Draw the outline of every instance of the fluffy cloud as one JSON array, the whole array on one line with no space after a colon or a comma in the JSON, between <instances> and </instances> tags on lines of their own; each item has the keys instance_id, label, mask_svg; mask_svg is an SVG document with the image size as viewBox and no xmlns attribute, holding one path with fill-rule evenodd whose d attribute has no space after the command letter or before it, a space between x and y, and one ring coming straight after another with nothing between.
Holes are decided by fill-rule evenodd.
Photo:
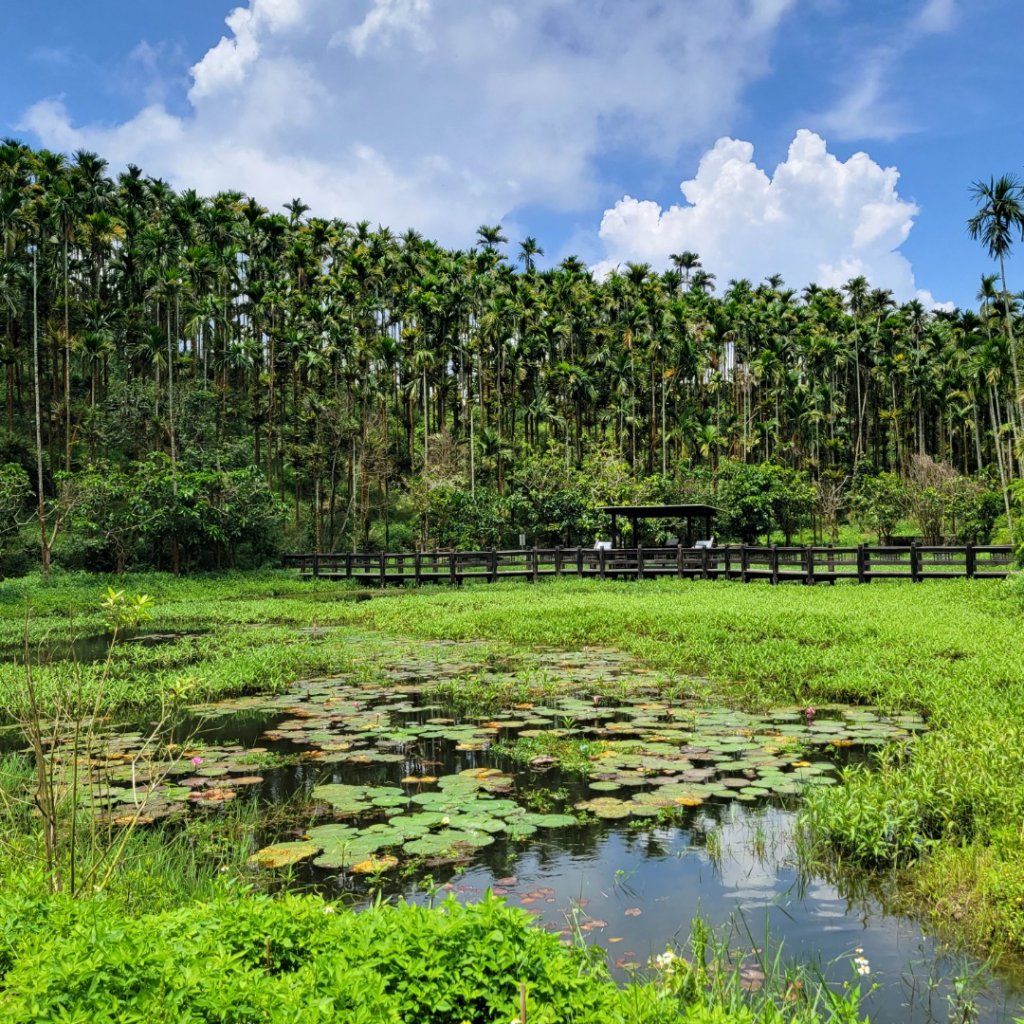
<instances>
[{"instance_id":1,"label":"fluffy cloud","mask_svg":"<svg viewBox=\"0 0 1024 1024\"><path fill-rule=\"evenodd\" d=\"M680 185L688 205L674 205L664 211L657 203L625 197L604 213L599 234L608 256L594 269L601 274L628 260L666 266L672 253L688 250L699 252L704 267L717 275L719 282L745 277L757 282L777 272L794 288L813 281L824 286L839 286L854 276L865 275L874 286L891 289L900 301L916 297L933 306L933 296L916 288L910 263L898 250L909 234L919 208L897 194L898 170L882 167L862 152L843 162L828 152L824 139L809 131L799 130L789 148L787 157L770 176L754 162L754 149L751 143L722 137L701 160L696 176Z\"/></svg>"},{"instance_id":2,"label":"fluffy cloud","mask_svg":"<svg viewBox=\"0 0 1024 1024\"><path fill-rule=\"evenodd\" d=\"M227 16L227 33L193 65L184 115L154 103L123 124L81 126L59 101L45 100L27 111L21 124L49 147L95 149L117 164L133 161L176 184L211 191L239 187L272 207L299 195L319 213L414 227L448 242L465 243L479 222L494 222L527 205L578 211L597 200L598 162L612 152L673 159L682 147L713 136L731 118L747 86L768 71L768 57L780 23L797 0L697 0L668 4L660 0L522 0L512 3L471 0L250 0Z\"/></svg>"}]
</instances>

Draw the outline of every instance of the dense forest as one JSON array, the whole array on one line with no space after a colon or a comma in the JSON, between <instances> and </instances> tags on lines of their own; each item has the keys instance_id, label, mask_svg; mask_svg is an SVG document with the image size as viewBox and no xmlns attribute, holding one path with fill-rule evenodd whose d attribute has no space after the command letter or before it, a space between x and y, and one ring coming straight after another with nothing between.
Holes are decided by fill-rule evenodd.
<instances>
[{"instance_id":1,"label":"dense forest","mask_svg":"<svg viewBox=\"0 0 1024 1024\"><path fill-rule=\"evenodd\" d=\"M533 542L590 542L605 526L595 506L607 501L712 499L726 509L722 533L746 539L807 528L832 539L850 515L886 538L904 517L929 539L1009 537L1024 509L1017 304L1007 287L1005 261L1024 221L1020 184L1011 178L975 185L976 213L968 225L1002 273L981 277L977 310L931 311L854 277L841 288L790 287L779 278L718 282L696 253L678 253L667 272L629 263L600 282L574 257L541 271L534 237L511 245L499 226L481 226L475 248L448 250L416 234L318 218L297 198L277 213L238 193L178 192L133 166L115 177L92 152L67 157L6 140L0 147L0 338L5 398L0 438L0 543L7 575L34 561L107 569L145 563L173 569L256 564L285 547L319 549L507 544L523 533Z\"/></svg>"}]
</instances>

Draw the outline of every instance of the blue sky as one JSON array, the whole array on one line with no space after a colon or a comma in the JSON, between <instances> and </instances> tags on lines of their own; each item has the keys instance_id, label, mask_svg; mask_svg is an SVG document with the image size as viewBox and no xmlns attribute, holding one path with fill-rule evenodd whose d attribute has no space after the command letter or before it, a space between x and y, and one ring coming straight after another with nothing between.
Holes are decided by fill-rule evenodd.
<instances>
[{"instance_id":1,"label":"blue sky","mask_svg":"<svg viewBox=\"0 0 1024 1024\"><path fill-rule=\"evenodd\" d=\"M250 0L176 0L175 4L95 0L87 5L41 0L5 14L5 61L0 74L0 132L58 149L92 148L118 169L130 161L176 184L207 191L239 187L273 208L298 194L319 214L387 223L398 232L412 226L451 245L470 244L477 224L502 222L512 239L535 235L552 261L576 251L602 271L632 258L663 267L670 252L695 249L719 281L782 272L789 285L837 284L859 272L904 299L971 304L988 260L965 233L971 180L1005 172L1022 174L1024 4L1017 0L520 0ZM1024 288L1024 276L1011 264L1011 288Z\"/></svg>"}]
</instances>

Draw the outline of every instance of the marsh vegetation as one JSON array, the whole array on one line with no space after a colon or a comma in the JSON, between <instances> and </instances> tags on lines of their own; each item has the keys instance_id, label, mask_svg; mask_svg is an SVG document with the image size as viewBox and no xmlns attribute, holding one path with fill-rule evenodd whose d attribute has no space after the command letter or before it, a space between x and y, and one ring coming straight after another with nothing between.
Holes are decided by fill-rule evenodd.
<instances>
[{"instance_id":1,"label":"marsh vegetation","mask_svg":"<svg viewBox=\"0 0 1024 1024\"><path fill-rule=\"evenodd\" d=\"M528 1020L560 1019L570 1005L578 1020L808 1020L1011 1019L1019 998L1013 957L1021 948L1019 805L1022 788L1019 632L1023 603L1017 580L812 589L692 582L500 584L458 591L380 592L368 601L342 586L274 574L186 579L144 574L104 608L93 576L5 584L0 637L10 659L0 669L4 707L23 716L3 729L5 971L0 1008L13 1021L34 1001L38 1019L111 1019L116 1000L104 1004L54 945L102 932L90 963L154 1016L156 978L175 971L179 1005L203 1021L226 1011L214 989L242 993L266 1020L331 1020L347 972L373 964L383 987L366 1012L423 1020L434 996L388 972L468 971L468 962L420 950L439 945L481 959L477 936L504 937L476 983L490 1003L455 1003L469 1020L519 1012L519 982L528 984ZM38 774L24 751L26 649L54 805L49 849L41 833ZM418 939L403 949L382 938L392 914ZM349 958L326 979L320 951L341 941ZM317 994L324 1008L305 1018L285 1010ZM1001 954L1004 967L986 973L971 954ZM439 919L393 903L447 907ZM210 956L225 964L224 975L198 968ZM509 905L479 904L488 889Z\"/></svg>"}]
</instances>

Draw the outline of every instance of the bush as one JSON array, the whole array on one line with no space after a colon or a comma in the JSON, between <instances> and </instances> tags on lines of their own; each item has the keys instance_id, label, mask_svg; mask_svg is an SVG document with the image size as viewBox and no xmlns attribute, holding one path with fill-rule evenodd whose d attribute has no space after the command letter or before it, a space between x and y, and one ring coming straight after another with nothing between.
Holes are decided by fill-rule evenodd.
<instances>
[{"instance_id":1,"label":"bush","mask_svg":"<svg viewBox=\"0 0 1024 1024\"><path fill-rule=\"evenodd\" d=\"M783 532L787 544L791 543L793 534L808 522L814 507L816 494L806 475L772 463L753 465L728 460L721 465L716 499L722 510L717 521L717 527L724 538L736 538L747 544L755 543L761 534L767 538L776 530Z\"/></svg>"},{"instance_id":2,"label":"bush","mask_svg":"<svg viewBox=\"0 0 1024 1024\"><path fill-rule=\"evenodd\" d=\"M265 564L277 555L285 509L268 488L260 472L252 468L217 471L178 467L175 474L166 455L154 454L142 462L130 464L125 470L104 466L90 468L66 478L74 493L71 537L64 540L59 556L67 567L120 572L130 565L170 566L175 543L183 568L194 569L230 567L253 568Z\"/></svg>"},{"instance_id":3,"label":"bush","mask_svg":"<svg viewBox=\"0 0 1024 1024\"><path fill-rule=\"evenodd\" d=\"M215 901L131 920L95 902L76 915L58 914L59 928L47 927L30 908L18 907L23 932L4 978L0 1021L53 1020L99 1024L186 1021L243 1024L253 1021L311 1024L323 1022L444 1024L463 1021L510 1021L518 1014L519 983L526 983L530 1024L600 1024L623 1019L618 1009L623 996L601 968L590 968L586 952L564 949L556 936L531 927L526 914L491 898L471 907L448 902L439 911L410 905L386 906L358 913L336 909L315 897L242 898L234 894ZM12 907L0 910L10 925Z\"/></svg>"},{"instance_id":4,"label":"bush","mask_svg":"<svg viewBox=\"0 0 1024 1024\"><path fill-rule=\"evenodd\" d=\"M859 481L851 502L854 513L863 524L877 533L881 543L891 543L898 523L908 510L908 495L903 483L895 473L884 472L876 476L864 476Z\"/></svg>"}]
</instances>

